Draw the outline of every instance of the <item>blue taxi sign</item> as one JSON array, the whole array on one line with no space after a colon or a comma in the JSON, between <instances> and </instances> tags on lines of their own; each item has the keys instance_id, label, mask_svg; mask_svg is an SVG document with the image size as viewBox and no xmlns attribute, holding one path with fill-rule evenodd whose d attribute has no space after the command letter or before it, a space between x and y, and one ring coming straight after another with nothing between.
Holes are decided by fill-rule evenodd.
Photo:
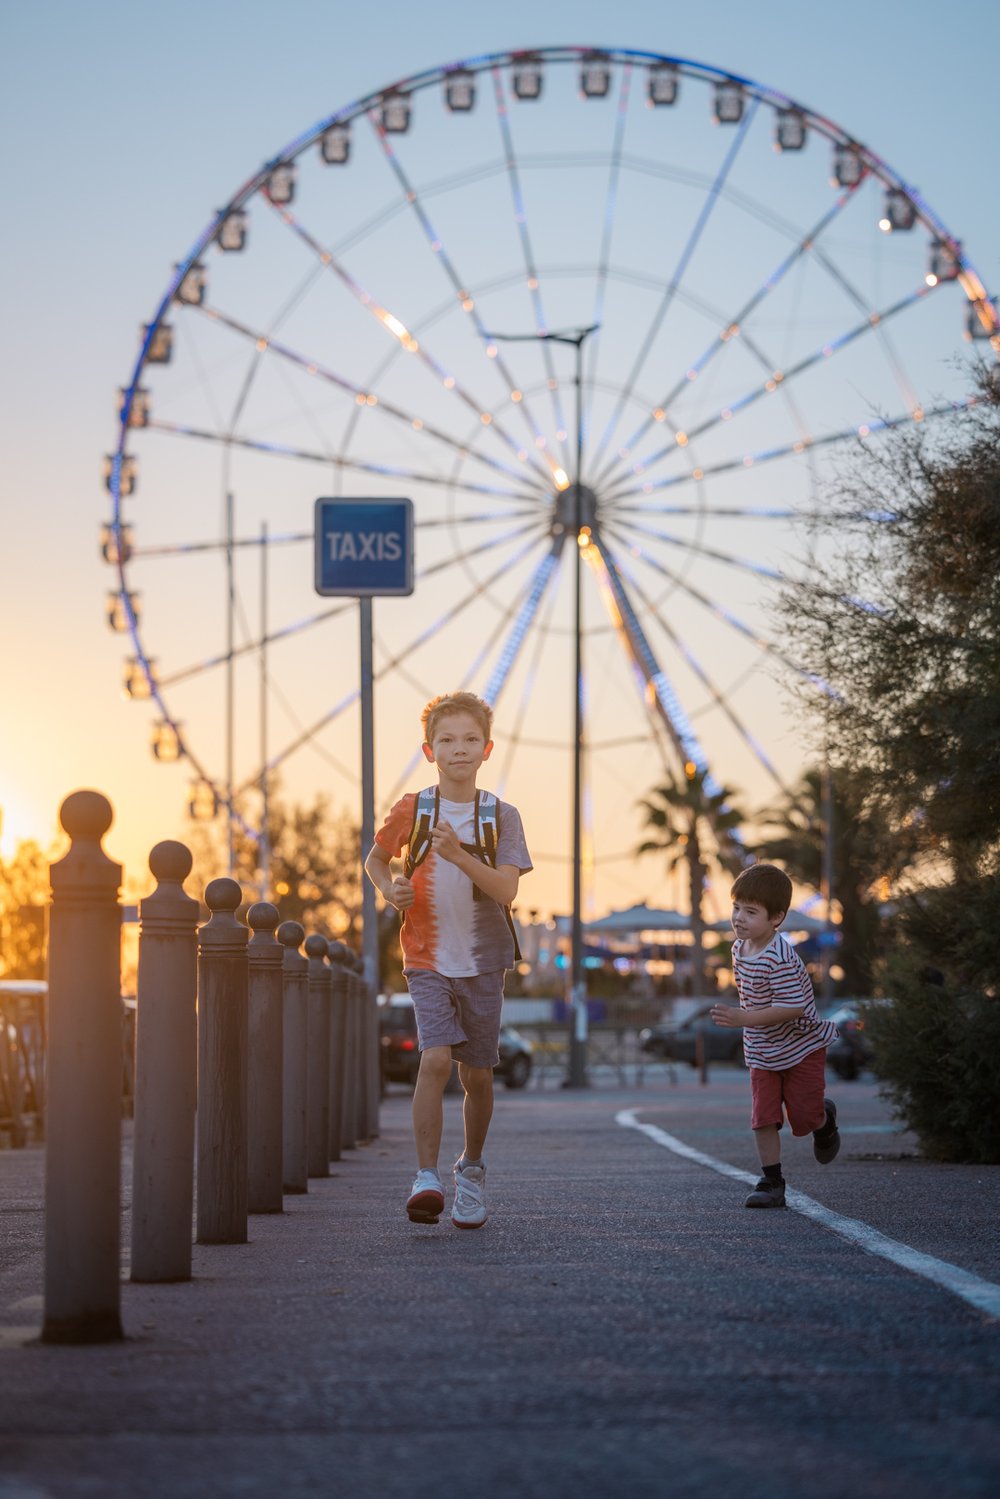
<instances>
[{"instance_id":1,"label":"blue taxi sign","mask_svg":"<svg viewBox=\"0 0 1000 1499\"><path fill-rule=\"evenodd\" d=\"M318 498L314 508L314 582L316 593L326 596L374 597L412 594L414 586L413 503L408 499Z\"/></svg>"}]
</instances>

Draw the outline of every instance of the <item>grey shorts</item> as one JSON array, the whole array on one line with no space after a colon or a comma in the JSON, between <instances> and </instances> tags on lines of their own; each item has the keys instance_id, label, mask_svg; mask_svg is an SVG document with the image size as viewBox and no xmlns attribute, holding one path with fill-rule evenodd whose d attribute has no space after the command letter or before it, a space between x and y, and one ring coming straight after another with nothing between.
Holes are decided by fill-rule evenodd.
<instances>
[{"instance_id":1,"label":"grey shorts","mask_svg":"<svg viewBox=\"0 0 1000 1499\"><path fill-rule=\"evenodd\" d=\"M430 970L409 969L404 971L416 1018L420 1051L435 1047L450 1047L454 1059L469 1066L480 1068L493 1068L499 1060L498 1044L503 996L504 970L465 977L449 977Z\"/></svg>"}]
</instances>

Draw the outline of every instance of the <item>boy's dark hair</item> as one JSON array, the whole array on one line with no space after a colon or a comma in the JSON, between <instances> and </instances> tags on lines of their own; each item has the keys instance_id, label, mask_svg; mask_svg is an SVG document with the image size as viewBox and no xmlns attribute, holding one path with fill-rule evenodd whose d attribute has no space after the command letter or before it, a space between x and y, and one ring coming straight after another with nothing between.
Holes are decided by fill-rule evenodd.
<instances>
[{"instance_id":1,"label":"boy's dark hair","mask_svg":"<svg viewBox=\"0 0 1000 1499\"><path fill-rule=\"evenodd\" d=\"M787 913L791 906L792 886L791 880L785 872L772 864L757 863L743 870L736 879L731 889L731 898L763 906L770 918L782 913Z\"/></svg>"},{"instance_id":2,"label":"boy's dark hair","mask_svg":"<svg viewBox=\"0 0 1000 1499\"><path fill-rule=\"evenodd\" d=\"M421 716L425 743L431 743L441 719L452 713L466 712L474 718L483 732L484 739L490 741L493 710L485 701L469 691L459 691L454 693L439 695L426 705Z\"/></svg>"}]
</instances>

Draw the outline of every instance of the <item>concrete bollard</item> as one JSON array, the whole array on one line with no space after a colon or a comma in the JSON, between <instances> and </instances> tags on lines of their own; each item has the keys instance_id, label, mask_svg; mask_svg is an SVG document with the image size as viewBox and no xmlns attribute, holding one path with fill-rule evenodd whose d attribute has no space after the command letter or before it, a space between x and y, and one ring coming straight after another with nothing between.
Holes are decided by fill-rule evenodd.
<instances>
[{"instance_id":1,"label":"concrete bollard","mask_svg":"<svg viewBox=\"0 0 1000 1499\"><path fill-rule=\"evenodd\" d=\"M308 961L308 1071L307 1094L307 1141L308 1173L310 1177L329 1177L330 1037L331 1001L330 993L331 975L326 960L328 940L317 934L312 934L305 939L305 950Z\"/></svg>"},{"instance_id":2,"label":"concrete bollard","mask_svg":"<svg viewBox=\"0 0 1000 1499\"><path fill-rule=\"evenodd\" d=\"M212 917L199 931L198 998L197 1243L246 1243L247 1236L248 930L234 917L243 897L237 881L223 877L210 882L204 896Z\"/></svg>"},{"instance_id":3,"label":"concrete bollard","mask_svg":"<svg viewBox=\"0 0 1000 1499\"><path fill-rule=\"evenodd\" d=\"M355 1016L354 1068L355 1072L355 1117L354 1132L356 1140L361 1143L368 1142L368 1072L366 1064L367 1030L367 988L363 976L363 960L359 954L351 952L349 982Z\"/></svg>"},{"instance_id":4,"label":"concrete bollard","mask_svg":"<svg viewBox=\"0 0 1000 1499\"><path fill-rule=\"evenodd\" d=\"M357 1145L356 1120L357 1116L356 1039L357 1017L351 981L351 951L342 941L331 945L336 947L336 966L342 986L343 1004L343 1046L341 1080L341 1148L353 1150Z\"/></svg>"},{"instance_id":5,"label":"concrete bollard","mask_svg":"<svg viewBox=\"0 0 1000 1499\"><path fill-rule=\"evenodd\" d=\"M120 1162L122 1087L119 890L122 868L105 854L100 842L114 818L110 802L100 793L82 789L65 798L59 818L72 843L68 853L50 868L52 896L49 939L48 1107L45 1191L45 1251L43 1343L95 1343L121 1339L120 1298Z\"/></svg>"},{"instance_id":6,"label":"concrete bollard","mask_svg":"<svg viewBox=\"0 0 1000 1499\"><path fill-rule=\"evenodd\" d=\"M288 1193L305 1193L308 1189L307 1115L308 1044L308 960L297 951L304 938L304 930L299 922L285 921L278 927L276 935L284 950L283 957L283 1190Z\"/></svg>"},{"instance_id":7,"label":"concrete bollard","mask_svg":"<svg viewBox=\"0 0 1000 1499\"><path fill-rule=\"evenodd\" d=\"M276 906L262 901L251 906L246 918L253 934L248 947L248 1212L253 1213L274 1213L283 1211L283 948L274 935L280 918Z\"/></svg>"},{"instance_id":8,"label":"concrete bollard","mask_svg":"<svg viewBox=\"0 0 1000 1499\"><path fill-rule=\"evenodd\" d=\"M192 870L192 854L181 842L163 841L151 850L148 865L158 884L154 892L141 901L137 1000L133 1180L131 1234L131 1280L138 1282L184 1281L191 1278L195 1120L197 1085L197 942L198 902L183 892L182 883Z\"/></svg>"},{"instance_id":9,"label":"concrete bollard","mask_svg":"<svg viewBox=\"0 0 1000 1499\"><path fill-rule=\"evenodd\" d=\"M331 975L331 1043L330 1118L331 1160L340 1160L343 1149L349 1148L353 1142L343 1142L344 1112L344 1091L346 1079L348 1014L347 997L347 976L341 962L341 953L346 951L344 944L336 940L329 940L328 953Z\"/></svg>"}]
</instances>

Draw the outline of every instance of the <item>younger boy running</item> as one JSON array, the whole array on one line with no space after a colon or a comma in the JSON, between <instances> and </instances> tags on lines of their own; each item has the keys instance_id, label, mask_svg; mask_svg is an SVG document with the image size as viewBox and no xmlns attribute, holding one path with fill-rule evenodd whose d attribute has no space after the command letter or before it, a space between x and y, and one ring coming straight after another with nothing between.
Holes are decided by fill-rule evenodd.
<instances>
[{"instance_id":1,"label":"younger boy running","mask_svg":"<svg viewBox=\"0 0 1000 1499\"><path fill-rule=\"evenodd\" d=\"M412 1222L437 1223L445 1203L438 1163L443 1123L443 1092L456 1059L463 1091L464 1149L454 1168L455 1195L451 1221L459 1228L480 1228L487 1219L483 1152L493 1109L493 1069L499 1058L498 1045L505 970L514 965L516 948L508 909L516 896L520 876L532 869L518 809L476 789L477 772L491 753L492 708L472 693L460 692L433 699L422 712L424 758L438 768L438 787L405 795L390 811L367 858L365 871L386 900L404 913L401 935L405 976L414 1007L421 1058L412 1104L418 1171L405 1209ZM390 863L406 849L405 873L393 876Z\"/></svg>"},{"instance_id":2,"label":"younger boy running","mask_svg":"<svg viewBox=\"0 0 1000 1499\"><path fill-rule=\"evenodd\" d=\"M813 1133L815 1158L823 1165L833 1161L840 1147L836 1105L824 1096L826 1048L838 1033L835 1025L818 1017L809 974L793 947L778 930L790 907L792 888L789 876L771 864L755 864L744 870L732 886L734 942L732 952L734 974L740 999L739 1007L715 1005L711 1012L714 1023L728 1028L744 1027L744 1055L751 1076L752 1126L763 1175L744 1204L750 1208L784 1208L785 1196L779 1133L785 1113L795 1137Z\"/></svg>"}]
</instances>

